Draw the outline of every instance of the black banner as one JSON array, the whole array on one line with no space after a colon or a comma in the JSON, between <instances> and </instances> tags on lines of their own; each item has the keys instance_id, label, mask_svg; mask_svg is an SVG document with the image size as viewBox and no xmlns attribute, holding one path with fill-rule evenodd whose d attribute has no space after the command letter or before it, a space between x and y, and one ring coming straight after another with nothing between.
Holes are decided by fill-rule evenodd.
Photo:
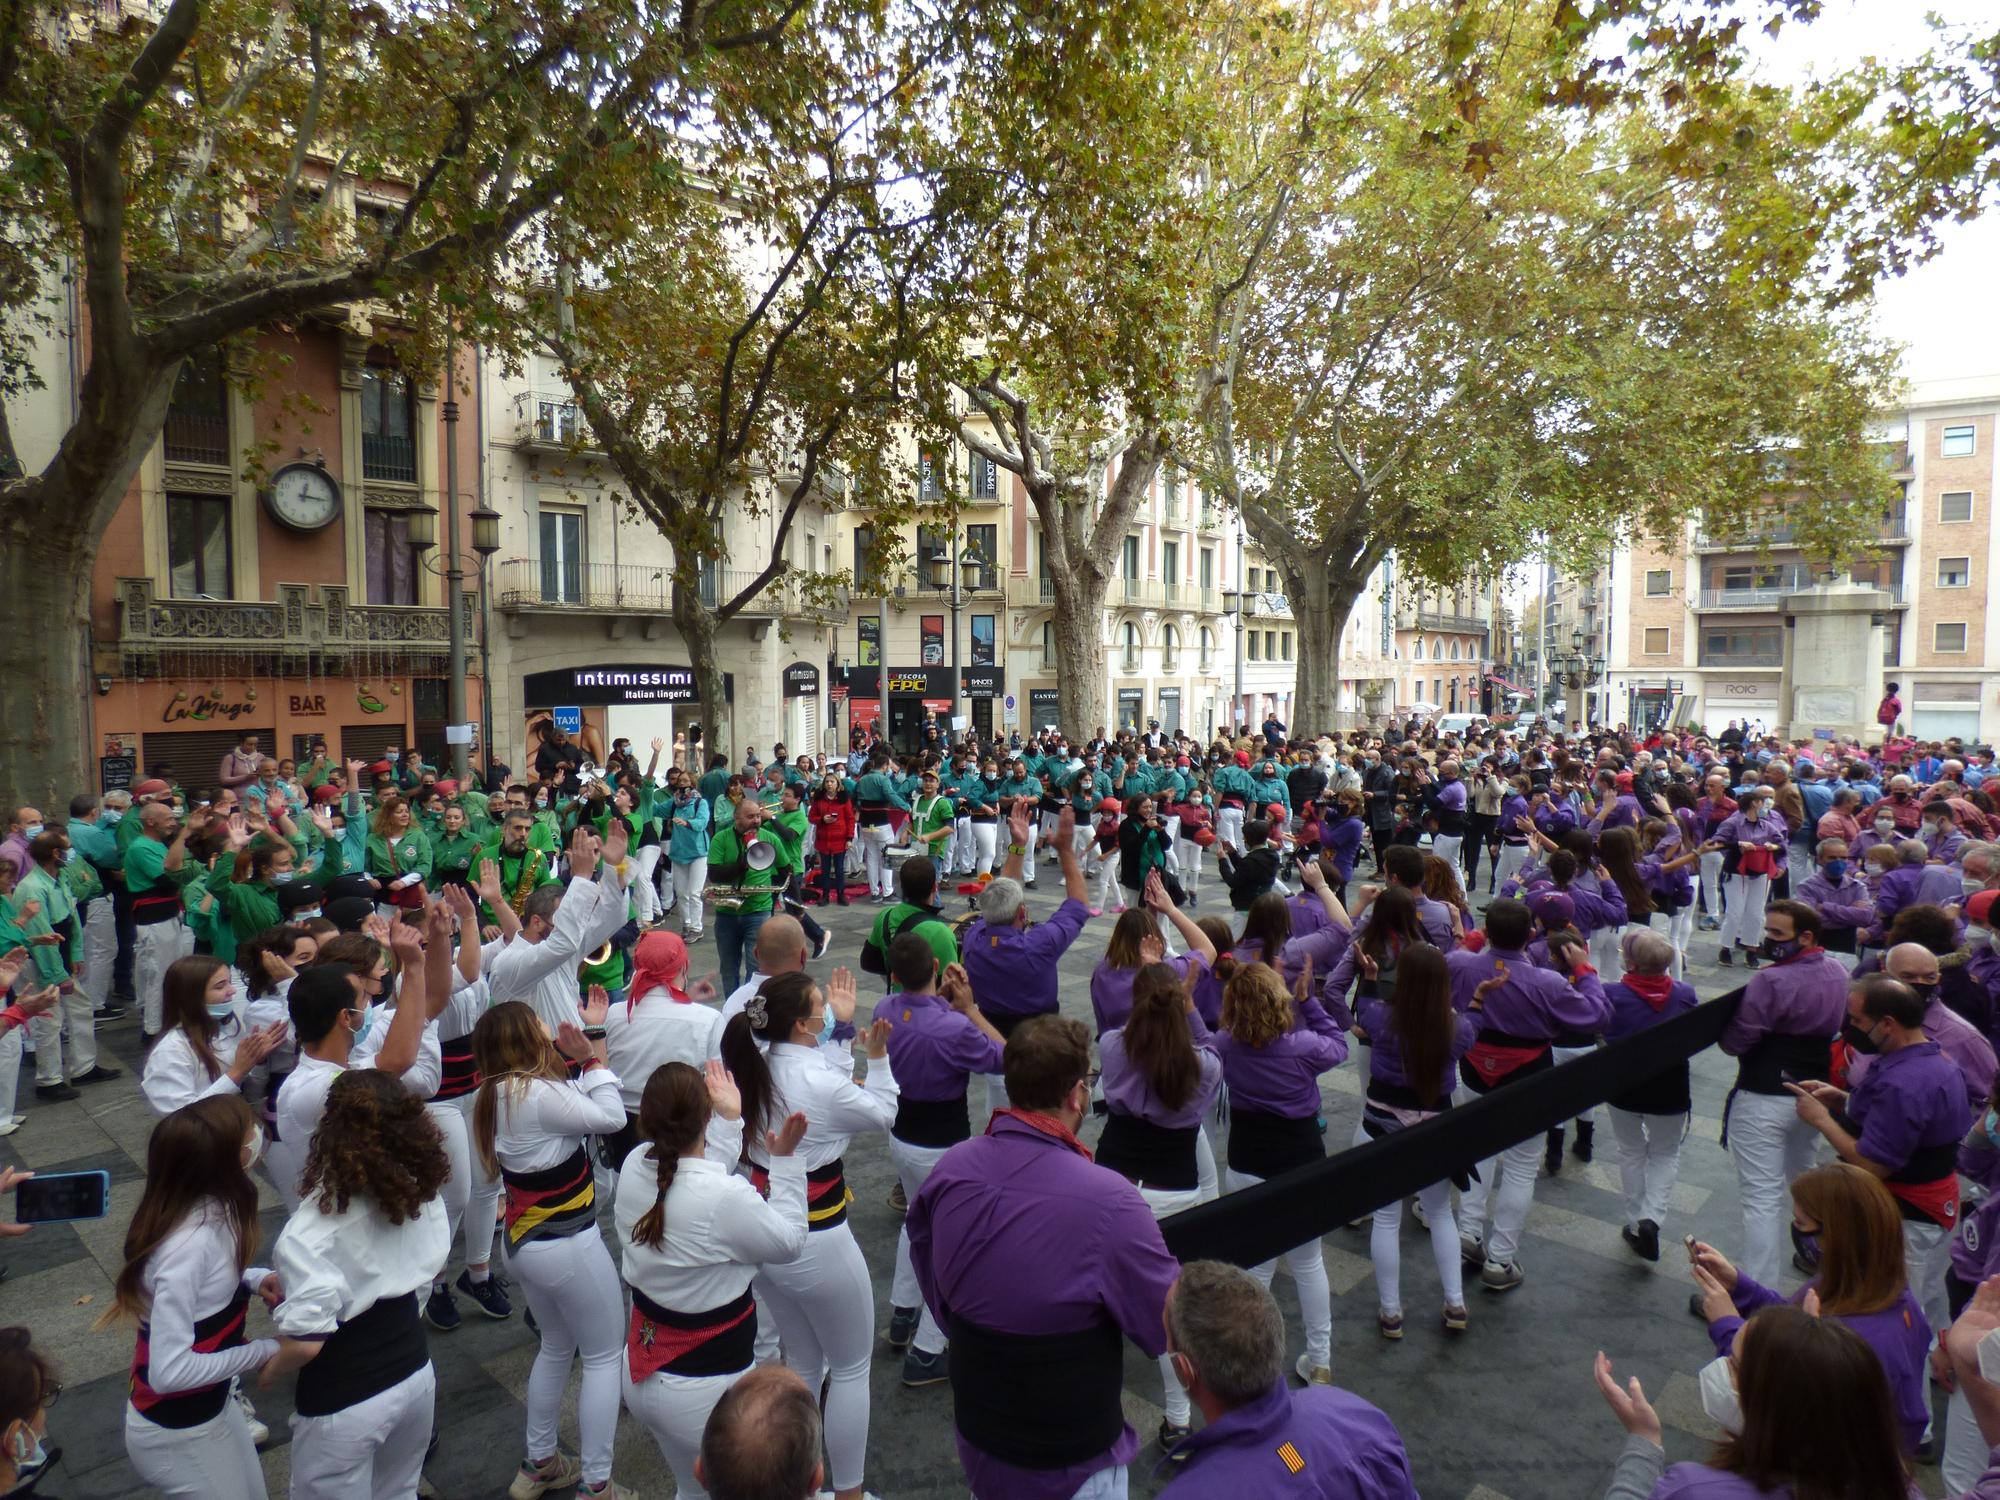
<instances>
[{"instance_id":1,"label":"black banner","mask_svg":"<svg viewBox=\"0 0 2000 1500\"><path fill-rule=\"evenodd\" d=\"M700 696L690 667L649 663L636 663L556 669L527 674L523 680L523 704L528 707L697 702ZM733 702L733 674L725 674L724 695Z\"/></svg>"},{"instance_id":2,"label":"black banner","mask_svg":"<svg viewBox=\"0 0 2000 1500\"><path fill-rule=\"evenodd\" d=\"M1457 1107L1420 1124L1169 1217L1160 1225L1167 1246L1180 1260L1219 1259L1248 1268L1304 1244L1549 1129L1652 1078L1715 1044L1745 994L1740 988L1685 1015Z\"/></svg>"},{"instance_id":3,"label":"black banner","mask_svg":"<svg viewBox=\"0 0 2000 1500\"><path fill-rule=\"evenodd\" d=\"M1001 695L1004 691L1002 670L997 667L969 667L961 672L962 693L967 696L992 697Z\"/></svg>"},{"instance_id":4,"label":"black banner","mask_svg":"<svg viewBox=\"0 0 2000 1500\"><path fill-rule=\"evenodd\" d=\"M1028 726L1031 731L1038 732L1049 726L1059 724L1059 698L1058 689L1030 689L1027 696L1029 709Z\"/></svg>"},{"instance_id":5,"label":"black banner","mask_svg":"<svg viewBox=\"0 0 2000 1500\"><path fill-rule=\"evenodd\" d=\"M821 671L817 665L807 662L798 662L787 666L782 673L783 696L787 698L818 697L821 690Z\"/></svg>"}]
</instances>

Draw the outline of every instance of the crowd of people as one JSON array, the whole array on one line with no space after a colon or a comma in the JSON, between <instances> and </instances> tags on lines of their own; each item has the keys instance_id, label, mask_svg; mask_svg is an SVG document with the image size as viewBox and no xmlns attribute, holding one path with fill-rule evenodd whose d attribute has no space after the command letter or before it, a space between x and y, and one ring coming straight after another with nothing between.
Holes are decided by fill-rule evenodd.
<instances>
[{"instance_id":1,"label":"crowd of people","mask_svg":"<svg viewBox=\"0 0 2000 1500\"><path fill-rule=\"evenodd\" d=\"M1353 1066L1363 1095L1354 1151L1694 1011L1687 961L1708 949L1745 981L1718 1041L1737 1068L1724 1113L1742 1228L1725 1247L1678 1232L1672 1196L1692 1108L1689 1064L1671 1060L1603 1103L1634 1258L1686 1254L1691 1310L1714 1342L1700 1401L1728 1436L1705 1460L1670 1467L1645 1393L1600 1354L1595 1379L1629 1436L1605 1495L1902 1499L1917 1465L1939 1464L1947 1494L1999 1496L2000 1340L2000 933L2000 817L1992 751L1941 744L1678 732L1564 734L1526 726L1293 738L1280 723L1204 745L1161 729L937 743L909 754L860 735L846 758L611 744L599 765L550 728L527 775L452 779L410 752L377 762L272 761L248 735L203 785L148 773L126 790L71 799L65 824L17 807L0 851L0 1108L32 1046L37 1099L60 1101L110 1076L94 1028L135 1011L154 1132L107 1323L136 1327L125 1444L135 1470L167 1496L263 1497L253 1384L295 1383L290 1488L300 1498L413 1495L434 1442L431 1337L521 1311L538 1338L511 1500L567 1489L614 1497L620 1406L645 1427L685 1496L762 1500L864 1497L877 1341L899 1352L906 1386L949 1385L960 1466L980 1500L1122 1497L1144 1444L1172 1469L1166 1495L1415 1496L1404 1440L1380 1409L1334 1384L1332 1290L1318 1237L1251 1267L1175 1259L1161 1221L1326 1160L1325 1075ZM1523 1234L1539 1178L1600 1150L1595 1107L1546 1135L1492 1141L1365 1220L1383 1340L1430 1319L1448 1341L1477 1337L1476 1301L1530 1284ZM57 1374L24 1330L0 1330L0 1481L33 1483ZM903 1221L882 1318L843 1161L856 1137L885 1137ZM857 899L880 905L854 960L884 991L867 1001L815 915ZM1127 1343L1156 1361L1162 1423L1142 1436L1120 1402ZM256 1175L277 1189L289 1218L260 1264ZM1399 1252L1406 1210L1426 1229L1434 1263L1406 1284ZM1296 1289L1301 1355L1269 1290L1280 1258ZM1079 942L1095 967L1065 1014L1060 962ZM580 1452L560 1450L557 1417L575 1372ZM268 1306L276 1337L247 1337L249 1300ZM1030 918L1038 878L1062 895Z\"/></svg>"}]
</instances>

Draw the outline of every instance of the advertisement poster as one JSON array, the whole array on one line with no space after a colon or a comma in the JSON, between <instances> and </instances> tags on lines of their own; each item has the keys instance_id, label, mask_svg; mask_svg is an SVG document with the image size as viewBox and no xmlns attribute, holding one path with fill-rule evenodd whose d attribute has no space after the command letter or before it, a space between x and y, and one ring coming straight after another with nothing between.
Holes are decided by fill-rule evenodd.
<instances>
[{"instance_id":1,"label":"advertisement poster","mask_svg":"<svg viewBox=\"0 0 2000 1500\"><path fill-rule=\"evenodd\" d=\"M858 621L858 666L881 666L880 646L881 616L861 616Z\"/></svg>"},{"instance_id":2,"label":"advertisement poster","mask_svg":"<svg viewBox=\"0 0 2000 1500\"><path fill-rule=\"evenodd\" d=\"M927 666L941 664L944 660L944 617L940 615L923 615L920 621L920 663Z\"/></svg>"}]
</instances>

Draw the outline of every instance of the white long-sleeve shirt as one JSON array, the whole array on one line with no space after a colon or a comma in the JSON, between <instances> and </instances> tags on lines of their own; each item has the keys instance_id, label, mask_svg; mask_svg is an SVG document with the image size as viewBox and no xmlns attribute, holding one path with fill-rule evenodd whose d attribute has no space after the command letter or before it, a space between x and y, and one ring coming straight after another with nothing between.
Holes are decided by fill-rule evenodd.
<instances>
[{"instance_id":1,"label":"white long-sleeve shirt","mask_svg":"<svg viewBox=\"0 0 2000 1500\"><path fill-rule=\"evenodd\" d=\"M565 1022L581 1025L577 969L583 958L609 940L628 920L628 899L623 886L614 880L599 881L572 878L559 905L550 935L538 944L517 936L510 942L495 941L482 948L481 965L494 1004L517 1000L529 1004L553 1030Z\"/></svg>"},{"instance_id":2,"label":"white long-sleeve shirt","mask_svg":"<svg viewBox=\"0 0 2000 1500\"><path fill-rule=\"evenodd\" d=\"M353 1047L344 1065L302 1053L279 1093L275 1116L279 1139L296 1152L297 1170L303 1173L307 1147L325 1111L327 1096L334 1082L345 1070L375 1067L394 1012L388 1007L379 1005L363 1039ZM442 1077L442 1061L436 1020L427 1023L421 1038L416 1062L399 1077L412 1096L425 1101L435 1094ZM300 1187L296 1179L292 1185L295 1196Z\"/></svg>"},{"instance_id":3,"label":"white long-sleeve shirt","mask_svg":"<svg viewBox=\"0 0 2000 1500\"><path fill-rule=\"evenodd\" d=\"M620 1079L624 1107L628 1114L636 1114L645 1085L657 1068L678 1060L700 1071L708 1059L718 1057L724 1018L711 1005L676 1000L664 989L656 986L630 1004L613 1004L606 1017L606 1047L609 1063Z\"/></svg>"},{"instance_id":4,"label":"white long-sleeve shirt","mask_svg":"<svg viewBox=\"0 0 2000 1500\"><path fill-rule=\"evenodd\" d=\"M204 1353L193 1350L195 1323L222 1311L235 1296L239 1283L254 1293L270 1270L254 1265L237 1274L237 1243L222 1205L210 1200L188 1215L149 1255L142 1277L149 1329L147 1384L161 1396L212 1385L257 1370L279 1350L275 1339L251 1339L239 1348Z\"/></svg>"},{"instance_id":5,"label":"white long-sleeve shirt","mask_svg":"<svg viewBox=\"0 0 2000 1500\"><path fill-rule=\"evenodd\" d=\"M247 1030L240 1004L232 1015L221 1022L210 1046L218 1064L218 1074L211 1079L185 1030L177 1025L164 1031L146 1058L141 1079L141 1088L154 1113L165 1116L201 1098L241 1091L227 1071Z\"/></svg>"},{"instance_id":6,"label":"white long-sleeve shirt","mask_svg":"<svg viewBox=\"0 0 2000 1500\"><path fill-rule=\"evenodd\" d=\"M864 1086L857 1086L836 1060L840 1053L811 1045L772 1043L766 1054L775 1089L768 1126L772 1129L793 1112L804 1112L808 1123L805 1135L793 1155L809 1172L842 1157L853 1135L862 1131L888 1131L896 1118L899 1094L887 1057L869 1060ZM754 1130L748 1143L750 1160L763 1167L769 1164L762 1133Z\"/></svg>"},{"instance_id":7,"label":"white long-sleeve shirt","mask_svg":"<svg viewBox=\"0 0 2000 1500\"><path fill-rule=\"evenodd\" d=\"M500 1092L496 1120L495 1154L504 1168L522 1174L558 1165L572 1154L581 1138L622 1129L626 1120L618 1075L607 1067L589 1067L576 1082L541 1079L505 1079L496 1085Z\"/></svg>"},{"instance_id":8,"label":"white long-sleeve shirt","mask_svg":"<svg viewBox=\"0 0 2000 1500\"><path fill-rule=\"evenodd\" d=\"M741 1123L717 1120L711 1123L707 1158L682 1158L664 1203L664 1230L657 1248L632 1243L632 1228L658 1199L657 1170L651 1144L635 1147L622 1165L613 1203L624 1280L656 1304L675 1312L694 1313L721 1307L744 1294L760 1265L795 1261L805 1245L808 1232L805 1163L799 1155L777 1159L771 1166L769 1202L730 1167L740 1147Z\"/></svg>"},{"instance_id":9,"label":"white long-sleeve shirt","mask_svg":"<svg viewBox=\"0 0 2000 1500\"><path fill-rule=\"evenodd\" d=\"M450 1253L452 1237L443 1199L434 1197L400 1225L392 1224L371 1199L352 1200L344 1213L322 1212L316 1199L303 1202L288 1221L272 1252L286 1299L273 1311L274 1320L281 1332L291 1337L323 1338L376 1303L429 1287L441 1272Z\"/></svg>"}]
</instances>

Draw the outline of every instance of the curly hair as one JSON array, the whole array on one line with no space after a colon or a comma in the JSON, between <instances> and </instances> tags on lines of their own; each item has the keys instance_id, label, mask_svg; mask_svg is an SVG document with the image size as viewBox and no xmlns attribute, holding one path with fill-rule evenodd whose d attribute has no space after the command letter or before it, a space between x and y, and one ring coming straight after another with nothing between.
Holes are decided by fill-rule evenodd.
<instances>
[{"instance_id":1,"label":"curly hair","mask_svg":"<svg viewBox=\"0 0 2000 1500\"><path fill-rule=\"evenodd\" d=\"M346 1070L334 1082L328 1094L324 1115L310 1142L301 1180L301 1199L316 1198L323 1213L344 1213L355 1198L367 1198L395 1225L416 1217L423 1206L436 1198L451 1170L441 1134L422 1103L397 1079L372 1068Z\"/></svg>"},{"instance_id":2,"label":"curly hair","mask_svg":"<svg viewBox=\"0 0 2000 1500\"><path fill-rule=\"evenodd\" d=\"M1264 963L1249 963L1238 967L1225 984L1221 1019L1224 1027L1236 1041L1258 1049L1292 1030L1294 1021L1291 997L1279 973Z\"/></svg>"}]
</instances>

